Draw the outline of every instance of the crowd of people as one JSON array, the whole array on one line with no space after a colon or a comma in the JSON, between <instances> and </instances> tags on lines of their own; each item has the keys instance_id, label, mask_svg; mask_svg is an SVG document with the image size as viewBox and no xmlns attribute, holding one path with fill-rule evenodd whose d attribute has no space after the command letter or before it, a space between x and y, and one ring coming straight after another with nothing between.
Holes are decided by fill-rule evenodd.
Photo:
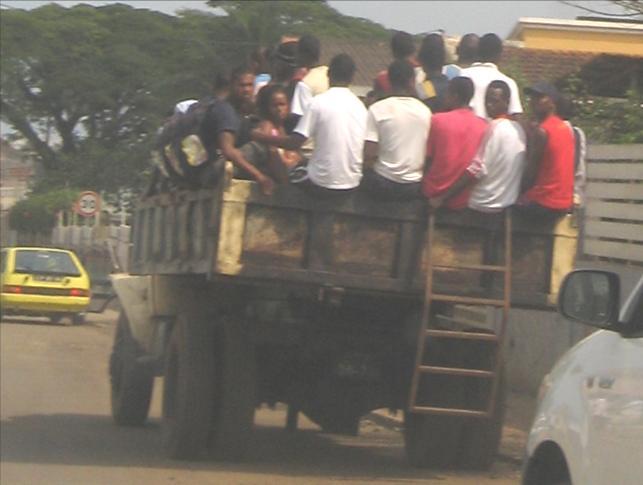
<instances>
[{"instance_id":1,"label":"crowd of people","mask_svg":"<svg viewBox=\"0 0 643 485\"><path fill-rule=\"evenodd\" d=\"M564 213L581 202L584 179L584 134L569 122L572 105L550 83L537 83L520 92L515 81L497 69L504 45L496 34L462 36L456 51L458 61L447 65L445 42L441 33L425 35L417 51L412 35L398 31L391 38L392 63L373 80L373 89L363 101L350 90L357 66L348 54L335 55L327 66L321 64L321 42L311 34L281 43L273 49L259 49L245 65L234 70L230 76L219 75L207 100L187 100L176 105L177 117L203 112L198 131L208 158L230 160L235 165L235 176L255 180L265 194L271 194L276 184L294 184L318 197L340 197L362 187L378 199L407 200L425 197L432 208L467 209L483 212L498 212L515 205L532 212ZM524 117L521 94L528 96L534 120Z\"/></svg>"}]
</instances>

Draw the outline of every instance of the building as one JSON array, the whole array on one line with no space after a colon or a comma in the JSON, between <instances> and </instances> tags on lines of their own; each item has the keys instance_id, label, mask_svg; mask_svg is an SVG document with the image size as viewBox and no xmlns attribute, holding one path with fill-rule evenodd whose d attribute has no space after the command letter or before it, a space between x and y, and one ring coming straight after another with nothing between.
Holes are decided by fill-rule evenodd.
<instances>
[{"instance_id":1,"label":"building","mask_svg":"<svg viewBox=\"0 0 643 485\"><path fill-rule=\"evenodd\" d=\"M523 48L553 51L561 51L634 57L643 58L643 21L620 21L616 22L609 19L593 19L587 18L574 20L539 18L520 18L507 40L517 41L521 42Z\"/></svg>"}]
</instances>

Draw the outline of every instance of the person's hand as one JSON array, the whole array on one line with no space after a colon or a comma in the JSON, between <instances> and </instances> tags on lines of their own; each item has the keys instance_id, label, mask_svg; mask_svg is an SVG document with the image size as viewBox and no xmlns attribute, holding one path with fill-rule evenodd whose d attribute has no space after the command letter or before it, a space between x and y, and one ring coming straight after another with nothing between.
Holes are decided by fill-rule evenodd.
<instances>
[{"instance_id":1,"label":"person's hand","mask_svg":"<svg viewBox=\"0 0 643 485\"><path fill-rule=\"evenodd\" d=\"M272 195L274 191L275 186L275 182L269 177L261 173L256 180L259 184L264 195Z\"/></svg>"},{"instance_id":2,"label":"person's hand","mask_svg":"<svg viewBox=\"0 0 643 485\"><path fill-rule=\"evenodd\" d=\"M429 204L430 208L435 210L436 209L440 208L443 204L444 202L444 198L439 196L437 197L433 197L429 199Z\"/></svg>"}]
</instances>

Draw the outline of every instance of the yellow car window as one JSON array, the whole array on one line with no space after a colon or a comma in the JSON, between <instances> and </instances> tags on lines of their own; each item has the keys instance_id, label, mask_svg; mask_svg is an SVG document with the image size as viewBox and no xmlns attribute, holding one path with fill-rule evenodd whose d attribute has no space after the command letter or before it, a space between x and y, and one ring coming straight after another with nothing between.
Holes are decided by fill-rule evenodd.
<instances>
[{"instance_id":1,"label":"yellow car window","mask_svg":"<svg viewBox=\"0 0 643 485\"><path fill-rule=\"evenodd\" d=\"M79 269L69 254L64 252L41 250L16 250L14 273L35 273L70 276L82 276Z\"/></svg>"}]
</instances>

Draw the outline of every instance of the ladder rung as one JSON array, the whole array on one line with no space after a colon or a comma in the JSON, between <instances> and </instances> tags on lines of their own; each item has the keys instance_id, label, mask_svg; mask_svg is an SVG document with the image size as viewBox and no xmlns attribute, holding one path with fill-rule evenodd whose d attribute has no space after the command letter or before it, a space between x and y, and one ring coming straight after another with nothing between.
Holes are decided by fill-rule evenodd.
<instances>
[{"instance_id":1,"label":"ladder rung","mask_svg":"<svg viewBox=\"0 0 643 485\"><path fill-rule=\"evenodd\" d=\"M463 332L457 331L439 330L430 329L425 332L427 336L442 338L467 339L475 340L494 341L498 341L498 337L494 334L487 333L473 332Z\"/></svg>"},{"instance_id":2,"label":"ladder rung","mask_svg":"<svg viewBox=\"0 0 643 485\"><path fill-rule=\"evenodd\" d=\"M506 272L510 270L507 266L495 265L485 265L483 264L479 265L471 264L451 265L439 264L432 265L432 269L453 269L474 270L485 271Z\"/></svg>"},{"instance_id":3,"label":"ladder rung","mask_svg":"<svg viewBox=\"0 0 643 485\"><path fill-rule=\"evenodd\" d=\"M423 373L451 375L486 378L493 378L494 372L485 370L475 369L434 366L427 366L423 365L418 367L418 370Z\"/></svg>"},{"instance_id":4,"label":"ladder rung","mask_svg":"<svg viewBox=\"0 0 643 485\"><path fill-rule=\"evenodd\" d=\"M486 324L486 320L475 320L462 317L458 316L449 316L439 314L435 316L435 320L453 323L458 324L465 326L479 327Z\"/></svg>"},{"instance_id":5,"label":"ladder rung","mask_svg":"<svg viewBox=\"0 0 643 485\"><path fill-rule=\"evenodd\" d=\"M430 296L431 301L432 300L458 303L471 304L475 304L495 306L503 307L505 304L504 300L483 298L470 297L455 295L434 294Z\"/></svg>"},{"instance_id":6,"label":"ladder rung","mask_svg":"<svg viewBox=\"0 0 643 485\"><path fill-rule=\"evenodd\" d=\"M409 407L409 411L420 414L429 414L442 415L471 417L488 418L489 414L485 411L474 410L468 409L448 408L429 406L416 406L418 405Z\"/></svg>"}]
</instances>

